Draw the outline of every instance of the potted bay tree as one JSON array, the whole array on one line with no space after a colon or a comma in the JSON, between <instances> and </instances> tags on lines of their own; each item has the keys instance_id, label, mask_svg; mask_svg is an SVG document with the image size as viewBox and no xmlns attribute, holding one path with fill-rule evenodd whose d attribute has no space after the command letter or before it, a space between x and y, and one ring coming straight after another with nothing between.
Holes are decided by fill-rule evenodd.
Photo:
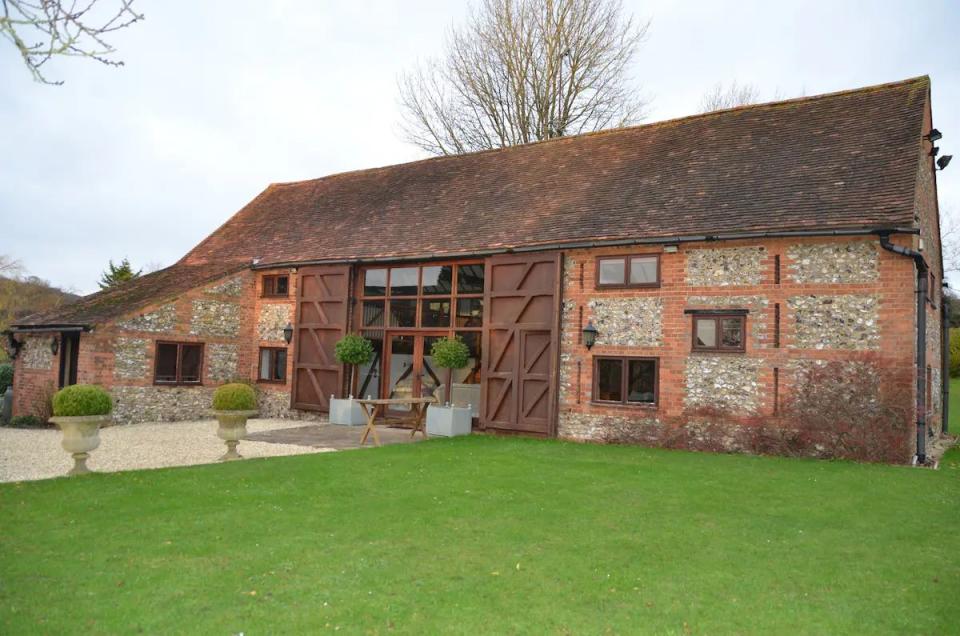
<instances>
[{"instance_id":1,"label":"potted bay tree","mask_svg":"<svg viewBox=\"0 0 960 636\"><path fill-rule=\"evenodd\" d=\"M368 339L356 334L347 334L335 344L335 356L338 362L345 365L350 388L347 399L341 399L331 396L330 401L329 422L333 424L352 426L358 426L366 424L366 418L361 407L354 399L353 392L353 371L355 367L369 363L374 354L373 345Z\"/></svg>"},{"instance_id":2,"label":"potted bay tree","mask_svg":"<svg viewBox=\"0 0 960 636\"><path fill-rule=\"evenodd\" d=\"M472 412L471 405L458 405L450 403L453 370L465 368L469 362L469 348L459 337L439 340L433 343L431 350L431 357L435 366L446 370L444 385L443 404L430 404L427 411L426 430L428 435L449 437L470 434L472 427Z\"/></svg>"},{"instance_id":3,"label":"potted bay tree","mask_svg":"<svg viewBox=\"0 0 960 636\"><path fill-rule=\"evenodd\" d=\"M257 415L256 404L256 395L254 389L247 384L237 382L222 385L215 390L212 402L214 414L218 421L218 428L217 435L226 443L227 451L220 459L226 461L242 459L237 450L238 442L247 434L246 425L248 418Z\"/></svg>"},{"instance_id":4,"label":"potted bay tree","mask_svg":"<svg viewBox=\"0 0 960 636\"><path fill-rule=\"evenodd\" d=\"M72 476L92 472L86 465L90 453L100 445L99 431L100 427L109 423L113 406L111 397L102 387L92 385L78 384L63 388L55 393L52 399L53 416L50 421L59 427L63 433L62 446L74 458L74 466L67 474Z\"/></svg>"}]
</instances>

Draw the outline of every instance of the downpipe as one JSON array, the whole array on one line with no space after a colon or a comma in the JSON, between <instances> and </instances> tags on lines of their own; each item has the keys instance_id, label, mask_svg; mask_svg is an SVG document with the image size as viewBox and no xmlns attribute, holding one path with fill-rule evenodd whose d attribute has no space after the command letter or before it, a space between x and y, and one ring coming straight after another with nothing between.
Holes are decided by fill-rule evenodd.
<instances>
[{"instance_id":1,"label":"downpipe","mask_svg":"<svg viewBox=\"0 0 960 636\"><path fill-rule=\"evenodd\" d=\"M916 265L917 279L917 301L916 384L916 465L923 465L926 461L926 300L928 293L928 267L924 258L920 252L890 243L888 233L879 234L880 246L885 250L913 259Z\"/></svg>"},{"instance_id":2,"label":"downpipe","mask_svg":"<svg viewBox=\"0 0 960 636\"><path fill-rule=\"evenodd\" d=\"M949 405L950 383L950 316L949 307L947 303L941 300L941 322L942 330L941 343L942 347L941 366L941 380L942 420L941 427L944 434L949 433Z\"/></svg>"}]
</instances>

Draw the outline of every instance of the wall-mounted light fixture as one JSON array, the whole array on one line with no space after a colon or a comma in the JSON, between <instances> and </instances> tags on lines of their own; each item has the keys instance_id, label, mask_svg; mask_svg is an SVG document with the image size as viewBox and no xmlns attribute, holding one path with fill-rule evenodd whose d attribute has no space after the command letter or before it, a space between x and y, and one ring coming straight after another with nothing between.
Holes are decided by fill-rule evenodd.
<instances>
[{"instance_id":1,"label":"wall-mounted light fixture","mask_svg":"<svg viewBox=\"0 0 960 636\"><path fill-rule=\"evenodd\" d=\"M674 244L668 244L663 247L664 254L665 253L677 253L678 251L678 245Z\"/></svg>"},{"instance_id":2,"label":"wall-mounted light fixture","mask_svg":"<svg viewBox=\"0 0 960 636\"><path fill-rule=\"evenodd\" d=\"M287 344L290 344L293 336L293 329L292 324L288 322L287 326L283 330L283 337Z\"/></svg>"},{"instance_id":3,"label":"wall-mounted light fixture","mask_svg":"<svg viewBox=\"0 0 960 636\"><path fill-rule=\"evenodd\" d=\"M56 335L51 340L50 348L52 355L57 355L59 350L59 339Z\"/></svg>"},{"instance_id":4,"label":"wall-mounted light fixture","mask_svg":"<svg viewBox=\"0 0 960 636\"><path fill-rule=\"evenodd\" d=\"M598 331L594 325L593 326L592 320L582 329L583 343L589 351L595 343Z\"/></svg>"},{"instance_id":5,"label":"wall-mounted light fixture","mask_svg":"<svg viewBox=\"0 0 960 636\"><path fill-rule=\"evenodd\" d=\"M942 133L938 130L934 128L930 130L930 131L925 137L932 143L937 141L942 138Z\"/></svg>"},{"instance_id":6,"label":"wall-mounted light fixture","mask_svg":"<svg viewBox=\"0 0 960 636\"><path fill-rule=\"evenodd\" d=\"M945 155L941 157L936 161L939 171L945 169L952 159L952 155Z\"/></svg>"}]
</instances>

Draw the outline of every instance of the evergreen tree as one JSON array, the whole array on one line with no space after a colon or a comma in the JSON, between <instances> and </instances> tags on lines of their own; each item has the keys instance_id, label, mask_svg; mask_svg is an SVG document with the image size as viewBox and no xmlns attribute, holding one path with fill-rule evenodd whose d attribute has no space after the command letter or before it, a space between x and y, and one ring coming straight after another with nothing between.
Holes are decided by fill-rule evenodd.
<instances>
[{"instance_id":1,"label":"evergreen tree","mask_svg":"<svg viewBox=\"0 0 960 636\"><path fill-rule=\"evenodd\" d=\"M133 271L132 267L125 256L119 265L115 265L110 259L108 269L103 272L101 279L98 283L102 291L111 288L121 283L140 277L142 270Z\"/></svg>"}]
</instances>

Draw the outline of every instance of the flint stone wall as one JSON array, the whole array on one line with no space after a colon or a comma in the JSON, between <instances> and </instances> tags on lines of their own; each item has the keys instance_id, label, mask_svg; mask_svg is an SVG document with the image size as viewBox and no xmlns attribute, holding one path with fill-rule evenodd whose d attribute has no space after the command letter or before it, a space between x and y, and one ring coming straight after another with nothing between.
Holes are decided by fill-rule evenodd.
<instances>
[{"instance_id":1,"label":"flint stone wall","mask_svg":"<svg viewBox=\"0 0 960 636\"><path fill-rule=\"evenodd\" d=\"M207 358L207 375L211 380L218 381L225 381L237 377L238 357L238 349L236 345L230 344L211 344L206 347L208 353Z\"/></svg>"},{"instance_id":2,"label":"flint stone wall","mask_svg":"<svg viewBox=\"0 0 960 636\"><path fill-rule=\"evenodd\" d=\"M851 241L842 243L808 244L799 244L790 246L787 251L787 255L791 261L787 269L787 276L792 282L801 283L867 283L877 281L879 276L877 244L873 242L863 241Z\"/></svg>"},{"instance_id":3,"label":"flint stone wall","mask_svg":"<svg viewBox=\"0 0 960 636\"><path fill-rule=\"evenodd\" d=\"M52 369L53 355L51 351L51 337L37 336L39 337L29 337L24 342L19 355L23 356L23 364L25 369L38 370L48 370Z\"/></svg>"},{"instance_id":4,"label":"flint stone wall","mask_svg":"<svg viewBox=\"0 0 960 636\"><path fill-rule=\"evenodd\" d=\"M735 414L754 414L760 405L760 394L759 371L761 360L739 356L722 356L694 355L687 358L685 374L686 391L684 402L686 409L713 408Z\"/></svg>"},{"instance_id":5,"label":"flint stone wall","mask_svg":"<svg viewBox=\"0 0 960 636\"><path fill-rule=\"evenodd\" d=\"M124 330L161 333L172 332L175 327L177 318L176 313L176 308L173 302L159 307L153 311L116 322L117 327Z\"/></svg>"},{"instance_id":6,"label":"flint stone wall","mask_svg":"<svg viewBox=\"0 0 960 636\"><path fill-rule=\"evenodd\" d=\"M149 341L141 338L116 337L113 342L114 358L114 378L119 379L143 379L147 377L149 368Z\"/></svg>"},{"instance_id":7,"label":"flint stone wall","mask_svg":"<svg viewBox=\"0 0 960 636\"><path fill-rule=\"evenodd\" d=\"M195 300L192 304L192 315L190 333L194 335L220 337L235 337L239 334L240 326L240 308L238 304L213 300Z\"/></svg>"},{"instance_id":8,"label":"flint stone wall","mask_svg":"<svg viewBox=\"0 0 960 636\"><path fill-rule=\"evenodd\" d=\"M206 289L206 293L211 294L215 294L229 296L237 296L241 295L243 288L243 281L242 277L238 276L227 280L219 284Z\"/></svg>"},{"instance_id":9,"label":"flint stone wall","mask_svg":"<svg viewBox=\"0 0 960 636\"><path fill-rule=\"evenodd\" d=\"M567 439L590 441L606 441L610 442L627 441L637 442L648 441L652 443L656 440L660 422L657 418L640 416L634 417L627 417L571 412L560 412L558 422L558 436Z\"/></svg>"},{"instance_id":10,"label":"flint stone wall","mask_svg":"<svg viewBox=\"0 0 960 636\"><path fill-rule=\"evenodd\" d=\"M286 325L291 322L291 307L286 304L266 304L261 307L258 319L257 328L258 337L260 341L269 341L284 342L283 330Z\"/></svg>"},{"instance_id":11,"label":"flint stone wall","mask_svg":"<svg viewBox=\"0 0 960 636\"><path fill-rule=\"evenodd\" d=\"M642 297L636 298L612 297L610 298L595 298L589 301L588 306L592 312L594 324L598 331L597 344L606 345L644 347L655 347L663 345L662 329L663 299L658 297Z\"/></svg>"},{"instance_id":12,"label":"flint stone wall","mask_svg":"<svg viewBox=\"0 0 960 636\"><path fill-rule=\"evenodd\" d=\"M794 341L788 346L792 348L811 349L838 349L861 350L878 349L880 339L878 319L879 303L877 295L850 295L821 296L817 295L797 296L787 299L787 304L793 314L794 324Z\"/></svg>"},{"instance_id":13,"label":"flint stone wall","mask_svg":"<svg viewBox=\"0 0 960 636\"><path fill-rule=\"evenodd\" d=\"M762 261L766 254L765 247L740 247L736 248L692 249L686 252L686 283L692 286L730 286L757 285L763 281Z\"/></svg>"},{"instance_id":14,"label":"flint stone wall","mask_svg":"<svg viewBox=\"0 0 960 636\"><path fill-rule=\"evenodd\" d=\"M115 386L110 390L114 403L113 418L115 423L124 424L147 422L163 422L202 419L213 417L211 407L213 388L203 387L176 387L154 386L137 387L131 386Z\"/></svg>"}]
</instances>

